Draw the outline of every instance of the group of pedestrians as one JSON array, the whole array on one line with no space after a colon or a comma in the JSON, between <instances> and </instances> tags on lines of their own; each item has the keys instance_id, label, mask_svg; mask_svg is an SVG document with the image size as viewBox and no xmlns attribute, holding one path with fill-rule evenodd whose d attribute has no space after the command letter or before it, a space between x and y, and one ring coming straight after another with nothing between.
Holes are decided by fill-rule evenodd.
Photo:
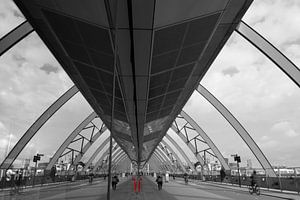
<instances>
[{"instance_id":1,"label":"group of pedestrians","mask_svg":"<svg viewBox=\"0 0 300 200\"><path fill-rule=\"evenodd\" d=\"M114 174L114 177L113 175L111 179L112 189L115 190L116 190L116 187L119 181L119 179L117 175L118 174ZM94 176L94 174L91 170L89 174L89 183L92 184ZM106 180L106 174L104 174L104 180Z\"/></svg>"},{"instance_id":2,"label":"group of pedestrians","mask_svg":"<svg viewBox=\"0 0 300 200\"><path fill-rule=\"evenodd\" d=\"M16 194L20 193L21 188L22 190L23 176L23 171L21 170L17 170L19 171L13 172L10 168L8 171L7 169L6 176L6 181L10 183L12 190L11 188L11 193L16 193Z\"/></svg>"}]
</instances>

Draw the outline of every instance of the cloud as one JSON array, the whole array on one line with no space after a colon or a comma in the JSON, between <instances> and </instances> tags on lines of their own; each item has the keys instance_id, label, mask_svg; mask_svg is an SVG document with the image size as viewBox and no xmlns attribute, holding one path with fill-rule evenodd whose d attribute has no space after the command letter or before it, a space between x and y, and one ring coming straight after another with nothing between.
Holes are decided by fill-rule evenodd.
<instances>
[{"instance_id":1,"label":"cloud","mask_svg":"<svg viewBox=\"0 0 300 200\"><path fill-rule=\"evenodd\" d=\"M23 14L18 10L16 9L13 10L13 15L18 18L24 18Z\"/></svg>"},{"instance_id":2,"label":"cloud","mask_svg":"<svg viewBox=\"0 0 300 200\"><path fill-rule=\"evenodd\" d=\"M279 143L278 141L272 140L267 140L263 141L257 142L258 146L265 149L268 149L276 147Z\"/></svg>"},{"instance_id":3,"label":"cloud","mask_svg":"<svg viewBox=\"0 0 300 200\"><path fill-rule=\"evenodd\" d=\"M230 67L229 67L225 69L222 70L222 73L225 75L230 75L228 76L232 77L236 74L240 72L239 71L236 67L232 66Z\"/></svg>"},{"instance_id":4,"label":"cloud","mask_svg":"<svg viewBox=\"0 0 300 200\"><path fill-rule=\"evenodd\" d=\"M299 136L299 132L298 134L293 128L291 122L286 121L282 121L282 122L275 123L271 128L271 131L276 132L280 134L284 134L286 136L291 137L295 137Z\"/></svg>"},{"instance_id":5,"label":"cloud","mask_svg":"<svg viewBox=\"0 0 300 200\"><path fill-rule=\"evenodd\" d=\"M52 73L50 72L57 73L59 69L59 68L52 65L48 63L45 64L41 67L39 68L44 71L48 74Z\"/></svg>"},{"instance_id":6,"label":"cloud","mask_svg":"<svg viewBox=\"0 0 300 200\"><path fill-rule=\"evenodd\" d=\"M7 33L25 20L21 13L16 6L12 0L0 0L0 12L1 10L0 19L0 37L4 36Z\"/></svg>"}]
</instances>

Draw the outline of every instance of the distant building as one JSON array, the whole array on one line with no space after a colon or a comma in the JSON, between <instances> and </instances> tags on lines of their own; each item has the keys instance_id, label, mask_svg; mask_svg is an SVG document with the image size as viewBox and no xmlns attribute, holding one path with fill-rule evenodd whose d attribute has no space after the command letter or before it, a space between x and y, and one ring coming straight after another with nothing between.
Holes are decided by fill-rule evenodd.
<instances>
[{"instance_id":1,"label":"distant building","mask_svg":"<svg viewBox=\"0 0 300 200\"><path fill-rule=\"evenodd\" d=\"M237 169L237 163L228 163L229 167L232 169Z\"/></svg>"},{"instance_id":2,"label":"distant building","mask_svg":"<svg viewBox=\"0 0 300 200\"><path fill-rule=\"evenodd\" d=\"M251 159L247 159L247 167L245 168L249 169L252 169L252 163Z\"/></svg>"},{"instance_id":3,"label":"distant building","mask_svg":"<svg viewBox=\"0 0 300 200\"><path fill-rule=\"evenodd\" d=\"M41 169L45 169L49 163L47 162L40 162L39 164L38 162L38 167L37 168Z\"/></svg>"},{"instance_id":4,"label":"distant building","mask_svg":"<svg viewBox=\"0 0 300 200\"><path fill-rule=\"evenodd\" d=\"M25 159L24 162L24 169L29 169L31 159Z\"/></svg>"}]
</instances>

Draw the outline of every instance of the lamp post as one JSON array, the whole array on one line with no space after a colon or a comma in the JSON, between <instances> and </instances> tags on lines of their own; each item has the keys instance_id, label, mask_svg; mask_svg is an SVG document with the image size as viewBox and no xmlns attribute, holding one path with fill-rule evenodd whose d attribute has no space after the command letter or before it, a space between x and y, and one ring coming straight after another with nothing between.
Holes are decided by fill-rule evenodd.
<instances>
[{"instance_id":1,"label":"lamp post","mask_svg":"<svg viewBox=\"0 0 300 200\"><path fill-rule=\"evenodd\" d=\"M234 154L230 156L234 157L234 161L238 162L237 163L238 171L238 173L239 187L241 187L241 182L240 175L239 164L241 161L240 155L239 157L238 154Z\"/></svg>"},{"instance_id":2,"label":"lamp post","mask_svg":"<svg viewBox=\"0 0 300 200\"><path fill-rule=\"evenodd\" d=\"M43 154L37 154L35 157L34 155L33 162L35 162L34 176L33 179L33 188L35 184L35 177L37 169L37 161L39 161L42 155L43 156L45 155Z\"/></svg>"}]
</instances>

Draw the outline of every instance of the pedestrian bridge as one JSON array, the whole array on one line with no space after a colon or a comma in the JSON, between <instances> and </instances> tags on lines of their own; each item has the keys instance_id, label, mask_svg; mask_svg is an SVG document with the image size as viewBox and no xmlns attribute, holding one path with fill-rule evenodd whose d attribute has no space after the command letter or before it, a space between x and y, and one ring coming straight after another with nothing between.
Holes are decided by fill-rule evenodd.
<instances>
[{"instance_id":1,"label":"pedestrian bridge","mask_svg":"<svg viewBox=\"0 0 300 200\"><path fill-rule=\"evenodd\" d=\"M219 200L229 199L227 200L254 199L274 200L283 199L299 199L299 195L293 194L280 193L275 191L271 191L267 189L261 191L259 196L255 194L253 195L250 194L247 187L240 188L232 185L224 184L219 184L208 182L202 182L190 179L189 183L185 184L182 178L175 178L163 183L163 190L158 190L155 182L155 178L151 176L141 176L141 186L139 190L134 191L134 187L132 177L128 175L128 177L121 178L116 190L112 190L110 198L114 200L122 199L127 200L135 199L150 200L154 199L161 200L176 200L180 199L185 200L197 199L204 200L210 199ZM88 181L84 180L73 182L55 183L23 189L17 194L11 194L8 190L2 191L0 199L20 199L24 200L39 199L43 200L58 199L85 199L94 200L107 199L106 191L107 187L107 181L102 178L96 178L93 183L89 183Z\"/></svg>"},{"instance_id":2,"label":"pedestrian bridge","mask_svg":"<svg viewBox=\"0 0 300 200\"><path fill-rule=\"evenodd\" d=\"M280 51L242 19L252 4L252 0L190 1L173 0L159 1L152 0L142 1L111 1L105 0L84 2L78 1L35 1L15 0L14 2L26 19L1 38L0 43L0 56L4 57L10 49L22 42L29 34L36 33L67 74L73 85L68 89L47 108L40 112L28 128L14 144L12 148L8 147L0 163L2 198L7 199L11 198L8 188L15 186L13 179L21 175L23 191L16 198L25 199L187 199L252 199L246 188L237 188L236 185L245 186L249 183L249 173L254 172L251 167L242 174L239 169L240 158L238 154L233 155L237 165L233 166L228 163L228 159L215 143L209 132L205 131L194 117L183 108L193 94L203 97L235 131L255 157L260 166L259 182L265 190L259 198L264 199L288 198L288 194L276 193L282 191L291 191L295 193L300 192L299 171L295 168L287 177L281 177L280 169L275 169L251 134L233 113L208 89L200 83L225 45L233 34L237 34L265 56L299 89L300 83L300 69ZM54 133L52 137L48 134L49 145L59 146L51 153L33 152L26 166L18 167L22 162L21 155L25 147L35 140L39 131L49 124L56 113L65 108L65 104L76 98L76 94L81 94L90 106L90 114L85 110L80 111L87 114L63 139ZM157 192L152 173L175 174L176 178L165 183L162 191ZM117 190L112 192L103 177L104 174L111 178L112 173L126 173L130 175L122 178ZM145 173L142 179L142 188L140 192L133 192L131 175ZM188 173L193 181L185 186L180 178L183 173ZM96 181L90 184L85 180L93 172ZM213 169L210 159L219 165ZM35 166L28 164L33 157ZM222 169L226 178L219 176ZM221 178L224 183L215 185ZM42 163L47 155L48 161Z\"/></svg>"}]
</instances>

